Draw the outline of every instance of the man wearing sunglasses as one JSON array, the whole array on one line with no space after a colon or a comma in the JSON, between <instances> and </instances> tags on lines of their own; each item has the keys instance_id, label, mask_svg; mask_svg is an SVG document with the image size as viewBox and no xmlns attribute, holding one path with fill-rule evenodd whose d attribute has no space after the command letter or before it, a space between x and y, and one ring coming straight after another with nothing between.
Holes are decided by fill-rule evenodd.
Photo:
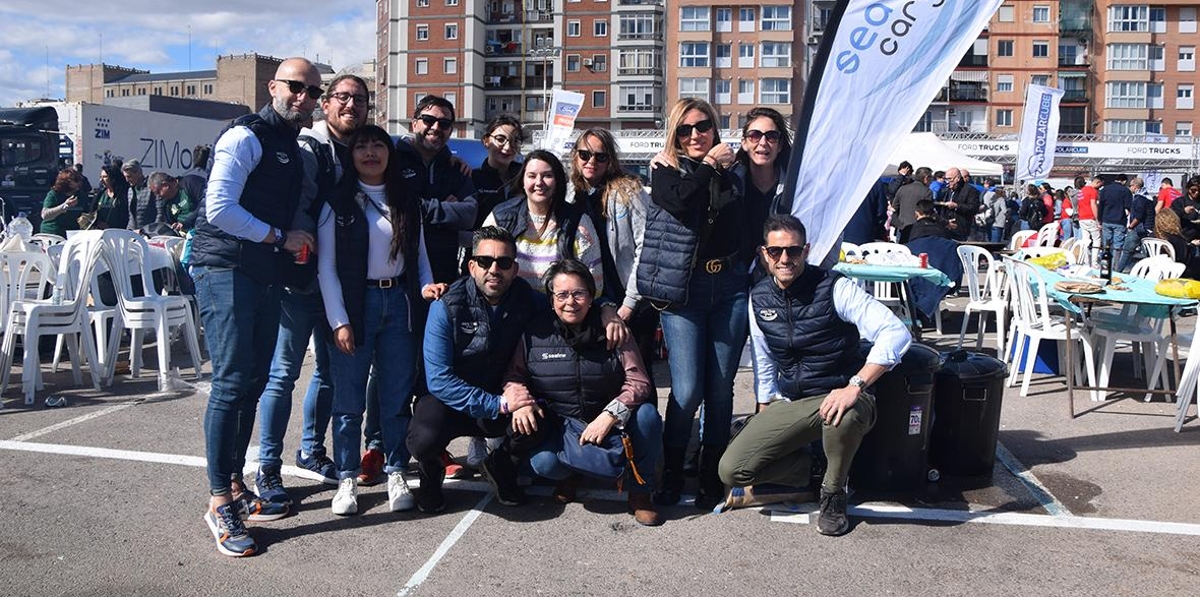
<instances>
[{"instance_id":1,"label":"man wearing sunglasses","mask_svg":"<svg viewBox=\"0 0 1200 597\"><path fill-rule=\"evenodd\" d=\"M239 117L217 140L205 200L201 203L191 246L191 270L212 365L212 384L204 421L208 478L211 496L204 519L214 537L219 553L231 556L251 556L258 550L241 520L275 520L288 513L288 504L260 499L245 486L242 476L259 398L265 386L279 326L282 272L304 248L313 249L313 236L292 226L299 203L303 173L297 138L301 125L309 120L321 92L319 72L311 62L301 57L282 61L268 87L272 101L256 114Z\"/></svg>"},{"instance_id":2,"label":"man wearing sunglasses","mask_svg":"<svg viewBox=\"0 0 1200 597\"><path fill-rule=\"evenodd\" d=\"M764 226L764 245L759 251L769 273L750 292L750 334L754 350L758 412L732 441L720 462L719 475L725 484L736 487L767 483L804 487L809 483L811 465L806 446L822 438L828 465L821 484L817 532L826 535L841 535L848 531L846 484L851 462L863 438L875 423L876 409L870 386L900 360L912 342L907 328L893 313L845 276L804 263L810 254L804 226L792 215L771 215ZM874 344L864 360L859 351L860 337Z\"/></svg>"},{"instance_id":3,"label":"man wearing sunglasses","mask_svg":"<svg viewBox=\"0 0 1200 597\"><path fill-rule=\"evenodd\" d=\"M410 127L413 134L397 142L396 157L400 160L399 183L420 200L424 222L424 238L434 282L438 284L448 284L459 278L460 248L469 242L469 231L474 228L477 212L477 203L469 169L452 160L452 154L447 144L455 124L455 110L453 104L441 96L430 95L425 97L416 105Z\"/></svg>"},{"instance_id":4,"label":"man wearing sunglasses","mask_svg":"<svg viewBox=\"0 0 1200 597\"><path fill-rule=\"evenodd\" d=\"M424 334L425 377L429 393L416 401L406 444L418 463L420 486L416 496L418 509L428 514L443 511L445 504L441 488L445 473L442 456L450 442L459 437L504 437L504 442L485 459L481 468L503 505L519 505L525 497L517 482L518 464L541 443L542 432L526 435L517 432L512 425L512 412L535 402L526 389L504 388L503 376L532 316L548 308L546 298L517 276L516 247L511 233L489 225L473 233L468 275L453 283L431 307Z\"/></svg>"}]
</instances>

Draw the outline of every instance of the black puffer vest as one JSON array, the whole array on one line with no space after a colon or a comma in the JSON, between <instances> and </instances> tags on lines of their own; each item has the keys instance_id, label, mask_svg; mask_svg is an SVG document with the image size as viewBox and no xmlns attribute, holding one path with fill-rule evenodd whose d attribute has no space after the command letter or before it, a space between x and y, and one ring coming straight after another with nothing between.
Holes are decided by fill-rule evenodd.
<instances>
[{"instance_id":1,"label":"black puffer vest","mask_svg":"<svg viewBox=\"0 0 1200 597\"><path fill-rule=\"evenodd\" d=\"M471 277L464 277L453 283L442 297L454 338L454 372L467 383L494 394L499 394L502 389L504 373L514 352L528 325L543 303L537 301L529 284L520 278L514 279L512 285L500 304L493 310Z\"/></svg>"},{"instance_id":2,"label":"black puffer vest","mask_svg":"<svg viewBox=\"0 0 1200 597\"><path fill-rule=\"evenodd\" d=\"M859 371L865 361L860 355L858 330L855 326L842 320L836 313L833 300L833 287L841 275L808 265L801 276L786 289L780 289L772 277L763 278L753 287L750 297L753 315L766 340L771 358L778 366L778 389L785 398L796 399L824 394L847 385L850 377Z\"/></svg>"},{"instance_id":3,"label":"black puffer vest","mask_svg":"<svg viewBox=\"0 0 1200 597\"><path fill-rule=\"evenodd\" d=\"M526 333L526 356L529 375L528 388L533 396L546 402L549 409L558 415L592 421L620 392L625 379L623 366L618 351L608 349L604 335L599 333L598 342L572 348L558 332L555 313L542 312L530 325Z\"/></svg>"},{"instance_id":4,"label":"black puffer vest","mask_svg":"<svg viewBox=\"0 0 1200 597\"><path fill-rule=\"evenodd\" d=\"M251 215L284 232L290 228L298 205L303 169L297 141L298 130L286 122L269 104L258 113L240 117L230 126L246 126L254 133L262 147L262 156L254 170L248 176L239 202ZM192 240L190 263L196 265L239 269L261 283L274 284L280 281L280 272L295 259L290 253L276 251L272 245L234 237L208 222L205 202L201 203Z\"/></svg>"},{"instance_id":5,"label":"black puffer vest","mask_svg":"<svg viewBox=\"0 0 1200 597\"><path fill-rule=\"evenodd\" d=\"M553 215L556 225L556 242L559 259L578 259L575 249L575 242L582 213L580 206L563 202L554 209ZM497 226L509 232L515 238L526 230L529 224L529 215L525 197L514 197L496 207L493 214Z\"/></svg>"}]
</instances>

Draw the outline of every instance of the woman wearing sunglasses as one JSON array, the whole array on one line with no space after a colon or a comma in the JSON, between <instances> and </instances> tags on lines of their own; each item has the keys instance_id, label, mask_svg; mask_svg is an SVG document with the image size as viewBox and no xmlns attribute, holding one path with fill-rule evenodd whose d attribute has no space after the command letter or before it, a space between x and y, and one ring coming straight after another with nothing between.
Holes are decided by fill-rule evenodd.
<instances>
[{"instance_id":1,"label":"woman wearing sunglasses","mask_svg":"<svg viewBox=\"0 0 1200 597\"><path fill-rule=\"evenodd\" d=\"M732 148L720 141L716 127L718 115L708 102L693 98L680 99L669 112L666 147L661 155L669 165L652 170L652 200L648 206L646 231L637 274L638 292L660 309L673 389L667 407L664 438L664 477L656 501L664 505L677 503L683 486L683 464L696 412L703 403L699 493L695 504L707 510L723 498L724 489L717 475L717 465L730 437L734 378L747 334L748 267L752 255L746 253L744 207L737 175L729 170L736 160Z\"/></svg>"},{"instance_id":2,"label":"woman wearing sunglasses","mask_svg":"<svg viewBox=\"0 0 1200 597\"><path fill-rule=\"evenodd\" d=\"M739 177L744 194L744 203L746 213L744 239L752 245L761 232L764 223L769 215L791 213L791 198L784 195L785 177L791 150L786 121L782 114L772 108L756 107L748 112L742 134L741 146L736 155L736 162L731 170ZM756 248L752 246L742 249L751 255ZM761 271L761 267L755 267L756 279Z\"/></svg>"},{"instance_id":3,"label":"woman wearing sunglasses","mask_svg":"<svg viewBox=\"0 0 1200 597\"><path fill-rule=\"evenodd\" d=\"M398 163L389 134L375 125L365 125L349 138L353 165L322 212L318 227L318 277L333 342L330 358L334 395L332 413L334 458L340 484L332 502L332 512L341 516L357 513L358 476L361 471L359 455L368 373L373 363L378 382L379 416L385 459L384 471L388 476L388 502L391 512L411 509L415 503L402 474L406 464L402 455L410 418L408 402L414 384L417 338L413 332L412 305L418 302L418 261L427 259L418 243L420 218L416 203L396 181Z\"/></svg>"}]
</instances>

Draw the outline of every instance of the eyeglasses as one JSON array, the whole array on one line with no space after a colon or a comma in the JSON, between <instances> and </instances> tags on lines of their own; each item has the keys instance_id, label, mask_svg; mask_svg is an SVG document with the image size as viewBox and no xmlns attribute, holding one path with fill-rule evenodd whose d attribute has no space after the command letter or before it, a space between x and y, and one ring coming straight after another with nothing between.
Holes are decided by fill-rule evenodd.
<instances>
[{"instance_id":1,"label":"eyeglasses","mask_svg":"<svg viewBox=\"0 0 1200 597\"><path fill-rule=\"evenodd\" d=\"M682 124L677 126L675 130L677 137L690 137L694 131L701 134L707 133L709 131L713 129L713 123L711 119L707 119L691 124Z\"/></svg>"},{"instance_id":2,"label":"eyeglasses","mask_svg":"<svg viewBox=\"0 0 1200 597\"><path fill-rule=\"evenodd\" d=\"M773 261L778 261L786 251L789 258L794 259L798 259L803 253L804 247L799 245L792 245L790 246L764 246L763 249Z\"/></svg>"},{"instance_id":3,"label":"eyeglasses","mask_svg":"<svg viewBox=\"0 0 1200 597\"><path fill-rule=\"evenodd\" d=\"M418 119L428 127L432 128L435 124L439 125L442 129L450 129L454 124L454 120L447 118L440 118L427 114L418 115Z\"/></svg>"},{"instance_id":4,"label":"eyeglasses","mask_svg":"<svg viewBox=\"0 0 1200 597\"><path fill-rule=\"evenodd\" d=\"M499 257L485 256L474 256L470 259L475 262L478 266L484 270L489 270L494 263L500 271L506 271L512 268L515 263L515 258L506 256Z\"/></svg>"},{"instance_id":5,"label":"eyeglasses","mask_svg":"<svg viewBox=\"0 0 1200 597\"><path fill-rule=\"evenodd\" d=\"M773 130L764 132L754 129L750 129L744 134L744 138L754 143L758 143L765 138L768 143L776 143L781 139L781 134L779 130Z\"/></svg>"},{"instance_id":6,"label":"eyeglasses","mask_svg":"<svg viewBox=\"0 0 1200 597\"><path fill-rule=\"evenodd\" d=\"M369 100L368 96L365 95L353 94L346 92L337 92L330 95L331 98L337 100L340 104L345 105L349 104L351 100L360 105L366 104Z\"/></svg>"},{"instance_id":7,"label":"eyeglasses","mask_svg":"<svg viewBox=\"0 0 1200 597\"><path fill-rule=\"evenodd\" d=\"M307 85L303 82L289 79L276 79L276 81L287 84L289 91L293 94L298 95L303 92L307 92L308 97L312 99L319 98L324 92L321 87L313 85Z\"/></svg>"},{"instance_id":8,"label":"eyeglasses","mask_svg":"<svg viewBox=\"0 0 1200 597\"><path fill-rule=\"evenodd\" d=\"M581 302L590 297L590 293L585 290L576 290L572 291L562 291L556 292L551 295L556 301L561 303L569 300L572 302Z\"/></svg>"},{"instance_id":9,"label":"eyeglasses","mask_svg":"<svg viewBox=\"0 0 1200 597\"><path fill-rule=\"evenodd\" d=\"M596 163L603 164L609 162L610 156L608 153L599 152L595 152L588 150L581 149L576 151L581 162L586 163L595 158Z\"/></svg>"},{"instance_id":10,"label":"eyeglasses","mask_svg":"<svg viewBox=\"0 0 1200 597\"><path fill-rule=\"evenodd\" d=\"M488 135L488 136L496 146L501 147L508 145L514 147L518 147L520 144L520 140L516 138L503 135Z\"/></svg>"}]
</instances>

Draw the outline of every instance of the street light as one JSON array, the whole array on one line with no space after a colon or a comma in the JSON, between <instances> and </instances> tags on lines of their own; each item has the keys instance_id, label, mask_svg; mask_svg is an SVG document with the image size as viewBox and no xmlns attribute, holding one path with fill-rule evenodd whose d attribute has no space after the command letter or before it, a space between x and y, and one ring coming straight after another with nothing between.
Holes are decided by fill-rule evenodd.
<instances>
[{"instance_id":1,"label":"street light","mask_svg":"<svg viewBox=\"0 0 1200 597\"><path fill-rule=\"evenodd\" d=\"M543 63L543 109L544 115L543 130L547 130L549 125L549 107L548 64L551 63L553 58L558 58L561 54L561 48L557 47L542 47L531 50L530 55L535 58L541 58Z\"/></svg>"}]
</instances>

